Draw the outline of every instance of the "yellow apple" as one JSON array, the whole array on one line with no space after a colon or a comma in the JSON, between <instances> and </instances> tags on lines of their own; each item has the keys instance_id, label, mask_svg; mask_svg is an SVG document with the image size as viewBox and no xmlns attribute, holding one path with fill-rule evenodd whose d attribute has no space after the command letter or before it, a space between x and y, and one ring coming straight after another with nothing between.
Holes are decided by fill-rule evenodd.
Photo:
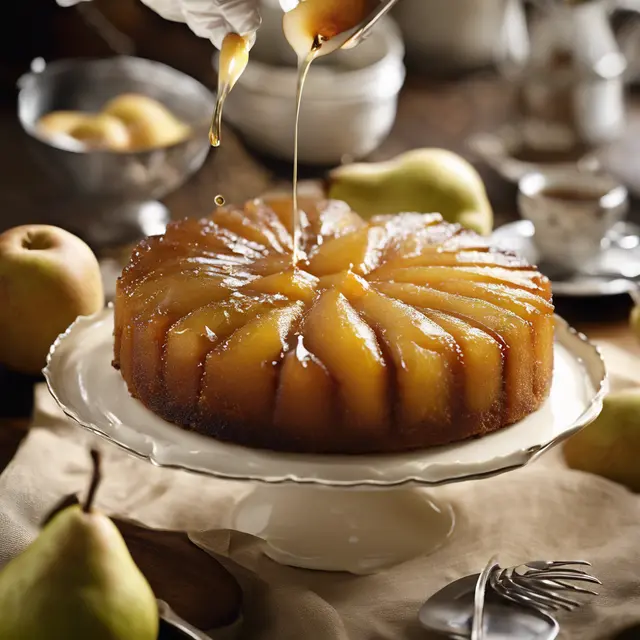
<instances>
[{"instance_id":1,"label":"yellow apple","mask_svg":"<svg viewBox=\"0 0 640 640\"><path fill-rule=\"evenodd\" d=\"M179 120L172 112L159 102L147 96L138 94L122 94L107 103L102 112L123 122L128 129L131 141L130 149L134 151L169 146L186 139L191 133L190 128Z\"/></svg>"},{"instance_id":2,"label":"yellow apple","mask_svg":"<svg viewBox=\"0 0 640 640\"><path fill-rule=\"evenodd\" d=\"M108 114L98 114L92 117L88 117L69 130L68 134L72 137L84 143L91 149L107 149L119 151L123 151L128 150L131 144L129 131L126 125L120 120Z\"/></svg>"},{"instance_id":3,"label":"yellow apple","mask_svg":"<svg viewBox=\"0 0 640 640\"><path fill-rule=\"evenodd\" d=\"M90 315L104 306L104 294L99 264L91 249L80 239L72 234L56 227L44 225L26 225L13 228L0 234L0 362L13 370L31 374L37 374L44 365L51 343L80 315Z\"/></svg>"},{"instance_id":4,"label":"yellow apple","mask_svg":"<svg viewBox=\"0 0 640 640\"><path fill-rule=\"evenodd\" d=\"M91 118L91 114L78 111L55 111L47 114L40 118L37 124L37 128L42 134L50 137L58 135L69 135L70 130L84 123L87 119Z\"/></svg>"}]
</instances>

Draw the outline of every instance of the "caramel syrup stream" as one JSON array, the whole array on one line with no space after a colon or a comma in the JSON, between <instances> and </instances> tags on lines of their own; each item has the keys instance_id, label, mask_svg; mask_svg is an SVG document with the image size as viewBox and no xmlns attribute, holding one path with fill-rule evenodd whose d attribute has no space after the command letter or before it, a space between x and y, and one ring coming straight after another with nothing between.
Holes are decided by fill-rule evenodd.
<instances>
[{"instance_id":1,"label":"caramel syrup stream","mask_svg":"<svg viewBox=\"0 0 640 640\"><path fill-rule=\"evenodd\" d=\"M246 38L235 33L228 33L223 41L219 58L218 83L218 90L215 108L211 124L209 135L210 144L215 147L220 145L221 138L222 116L224 105L228 95L246 68L249 58L249 43Z\"/></svg>"},{"instance_id":2,"label":"caramel syrup stream","mask_svg":"<svg viewBox=\"0 0 640 640\"><path fill-rule=\"evenodd\" d=\"M292 258L294 269L300 259L301 249L301 219L298 201L298 176L299 154L299 126L303 89L310 68L313 61L317 56L322 44L322 40L319 36L314 39L312 47L309 53L304 57L299 58L296 100L296 107L294 137L293 181L293 253Z\"/></svg>"}]
</instances>

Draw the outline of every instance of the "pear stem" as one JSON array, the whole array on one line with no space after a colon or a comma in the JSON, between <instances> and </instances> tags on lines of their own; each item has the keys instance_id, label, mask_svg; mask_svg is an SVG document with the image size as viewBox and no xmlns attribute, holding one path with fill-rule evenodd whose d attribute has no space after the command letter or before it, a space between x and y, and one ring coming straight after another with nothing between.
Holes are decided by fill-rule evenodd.
<instances>
[{"instance_id":1,"label":"pear stem","mask_svg":"<svg viewBox=\"0 0 640 640\"><path fill-rule=\"evenodd\" d=\"M101 453L93 448L90 453L93 466L93 471L91 481L86 499L83 505L83 512L88 513L91 511L97 489L102 479L101 468Z\"/></svg>"}]
</instances>

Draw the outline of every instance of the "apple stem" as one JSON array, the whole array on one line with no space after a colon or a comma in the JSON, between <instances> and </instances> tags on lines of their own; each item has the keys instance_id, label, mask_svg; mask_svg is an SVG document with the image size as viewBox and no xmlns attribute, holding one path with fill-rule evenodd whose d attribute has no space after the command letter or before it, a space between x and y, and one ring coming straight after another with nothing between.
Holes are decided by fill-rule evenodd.
<instances>
[{"instance_id":1,"label":"apple stem","mask_svg":"<svg viewBox=\"0 0 640 640\"><path fill-rule=\"evenodd\" d=\"M100 452L93 448L90 453L93 465L93 469L91 481L86 499L83 505L83 512L88 513L91 511L95 496L97 490L102 478L101 471L101 456Z\"/></svg>"}]
</instances>

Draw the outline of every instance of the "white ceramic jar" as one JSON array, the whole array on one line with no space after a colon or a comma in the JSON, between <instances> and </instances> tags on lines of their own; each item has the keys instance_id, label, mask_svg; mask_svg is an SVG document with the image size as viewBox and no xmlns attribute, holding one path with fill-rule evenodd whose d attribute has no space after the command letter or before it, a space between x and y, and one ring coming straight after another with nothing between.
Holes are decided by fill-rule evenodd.
<instances>
[{"instance_id":1,"label":"white ceramic jar","mask_svg":"<svg viewBox=\"0 0 640 640\"><path fill-rule=\"evenodd\" d=\"M353 50L337 52L313 63L304 90L300 120L299 161L306 164L329 165L340 163L345 156L356 159L367 155L377 148L390 131L396 118L398 94L405 80L403 41L399 29L392 19L388 18L381 21L369 38ZM228 98L223 119L236 128L253 147L281 159L292 160L294 148L294 129L297 76L295 58L282 33L282 12L269 1L263 9L263 22L247 68ZM217 67L217 55L213 64Z\"/></svg>"},{"instance_id":2,"label":"white ceramic jar","mask_svg":"<svg viewBox=\"0 0 640 640\"><path fill-rule=\"evenodd\" d=\"M526 26L521 0L401 0L393 11L404 36L409 57L421 66L442 71L461 71L501 63L509 48L526 46ZM512 55L516 52L508 51Z\"/></svg>"}]
</instances>

